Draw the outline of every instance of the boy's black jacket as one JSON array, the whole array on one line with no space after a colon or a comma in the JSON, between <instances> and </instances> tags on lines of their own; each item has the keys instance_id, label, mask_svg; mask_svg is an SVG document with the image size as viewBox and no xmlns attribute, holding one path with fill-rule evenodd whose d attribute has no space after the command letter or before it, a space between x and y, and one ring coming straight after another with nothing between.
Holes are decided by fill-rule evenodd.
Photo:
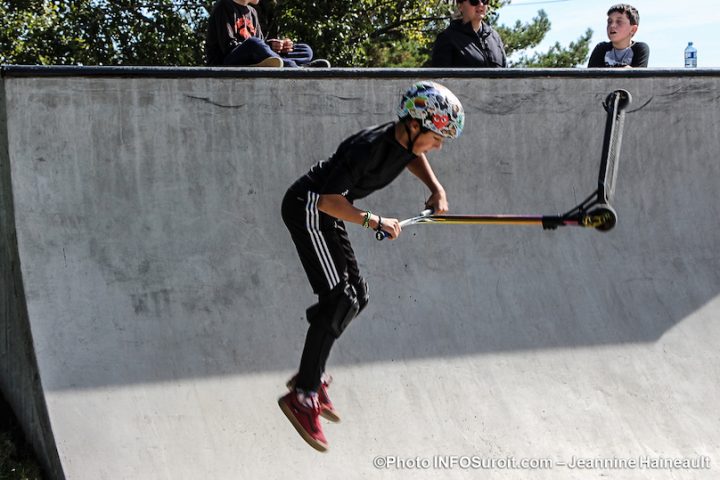
<instances>
[{"instance_id":1,"label":"boy's black jacket","mask_svg":"<svg viewBox=\"0 0 720 480\"><path fill-rule=\"evenodd\" d=\"M439 34L434 45L431 66L441 68L446 67L465 68L492 68L507 67L507 62L503 44L497 32L485 23L481 23L481 28L477 33L473 30L470 22L464 24L459 19L451 22L448 28Z\"/></svg>"}]
</instances>

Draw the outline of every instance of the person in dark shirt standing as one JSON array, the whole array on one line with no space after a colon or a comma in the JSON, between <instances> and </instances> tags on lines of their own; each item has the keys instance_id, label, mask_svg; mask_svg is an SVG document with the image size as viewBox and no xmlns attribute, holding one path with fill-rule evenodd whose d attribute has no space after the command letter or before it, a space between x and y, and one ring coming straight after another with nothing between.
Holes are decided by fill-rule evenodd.
<instances>
[{"instance_id":1,"label":"person in dark shirt standing","mask_svg":"<svg viewBox=\"0 0 720 480\"><path fill-rule=\"evenodd\" d=\"M636 8L627 4L618 4L611 7L608 12L607 27L607 35L611 42L600 42L594 49L589 59L588 68L616 67L623 68L647 67L650 53L649 46L642 42L634 42L633 38L639 28L639 14Z\"/></svg>"},{"instance_id":2,"label":"person in dark shirt standing","mask_svg":"<svg viewBox=\"0 0 720 480\"><path fill-rule=\"evenodd\" d=\"M213 7L209 19L206 40L206 61L209 66L228 66L289 67L307 66L314 67L327 67L331 65L325 60L313 60L313 52L308 44L296 44L290 39L264 39L257 12L251 5L257 5L260 0L217 0Z\"/></svg>"},{"instance_id":3,"label":"person in dark shirt standing","mask_svg":"<svg viewBox=\"0 0 720 480\"><path fill-rule=\"evenodd\" d=\"M382 216L354 206L355 202L388 185L406 168L431 190L426 206L441 214L449 209L445 191L435 175L425 154L442 147L444 139L459 137L464 126L464 111L459 101L451 91L439 84L425 81L416 83L404 94L397 112L399 120L365 129L343 141L329 160L319 162L289 188L282 202L282 218L289 231L318 303L307 309L308 330L298 372L287 384L291 391L278 400L279 406L305 441L318 450L327 451L328 444L319 421L319 416L338 422L339 416L328 396L330 377L325 374L325 366L333 344L349 324L367 305L369 298L367 284L361 275L344 222L357 224L395 239L402 233L399 221L395 218Z\"/></svg>"},{"instance_id":4,"label":"person in dark shirt standing","mask_svg":"<svg viewBox=\"0 0 720 480\"><path fill-rule=\"evenodd\" d=\"M497 32L489 25L483 21L488 13L489 0L457 0L457 5L462 18L451 21L449 27L438 35L433 48L431 66L438 68L503 68L507 66L507 61L503 43Z\"/></svg>"}]
</instances>

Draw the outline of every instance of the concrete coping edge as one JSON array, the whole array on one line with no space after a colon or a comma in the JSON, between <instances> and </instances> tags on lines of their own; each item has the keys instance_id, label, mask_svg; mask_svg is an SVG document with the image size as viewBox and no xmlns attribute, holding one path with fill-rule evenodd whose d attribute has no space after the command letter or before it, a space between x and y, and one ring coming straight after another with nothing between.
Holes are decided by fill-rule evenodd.
<instances>
[{"instance_id":1,"label":"concrete coping edge","mask_svg":"<svg viewBox=\"0 0 720 480\"><path fill-rule=\"evenodd\" d=\"M677 69L673 68L631 69L607 69L566 68L543 69L527 68L481 69L389 68L335 68L323 69L317 68L297 69L238 67L168 67L146 66L61 66L1 65L0 70L1 77L125 77L148 78L286 78L290 79L349 78L536 78L609 78L688 77L707 76L720 78L720 69Z\"/></svg>"}]
</instances>

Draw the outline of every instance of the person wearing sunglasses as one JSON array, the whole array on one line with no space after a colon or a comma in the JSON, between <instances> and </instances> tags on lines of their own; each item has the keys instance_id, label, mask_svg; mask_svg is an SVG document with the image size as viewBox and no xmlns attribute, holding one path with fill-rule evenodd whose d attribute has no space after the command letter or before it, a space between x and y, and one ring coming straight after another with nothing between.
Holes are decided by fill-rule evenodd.
<instances>
[{"instance_id":1,"label":"person wearing sunglasses","mask_svg":"<svg viewBox=\"0 0 720 480\"><path fill-rule=\"evenodd\" d=\"M491 26L484 22L489 9L489 0L457 0L457 5L461 18L451 21L449 27L438 35L432 51L431 66L437 68L503 68L507 66L507 61L503 43L499 35Z\"/></svg>"}]
</instances>

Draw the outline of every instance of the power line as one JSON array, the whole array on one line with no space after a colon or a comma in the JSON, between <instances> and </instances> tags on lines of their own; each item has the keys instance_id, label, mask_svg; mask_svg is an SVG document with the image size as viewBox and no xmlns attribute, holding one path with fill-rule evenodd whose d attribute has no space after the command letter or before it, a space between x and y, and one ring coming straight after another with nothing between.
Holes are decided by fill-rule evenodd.
<instances>
[{"instance_id":1,"label":"power line","mask_svg":"<svg viewBox=\"0 0 720 480\"><path fill-rule=\"evenodd\" d=\"M567 2L571 0L544 0L542 1L529 2L519 3L512 3L508 5L505 5L505 7L519 6L532 5L539 5L552 3L556 3Z\"/></svg>"}]
</instances>

